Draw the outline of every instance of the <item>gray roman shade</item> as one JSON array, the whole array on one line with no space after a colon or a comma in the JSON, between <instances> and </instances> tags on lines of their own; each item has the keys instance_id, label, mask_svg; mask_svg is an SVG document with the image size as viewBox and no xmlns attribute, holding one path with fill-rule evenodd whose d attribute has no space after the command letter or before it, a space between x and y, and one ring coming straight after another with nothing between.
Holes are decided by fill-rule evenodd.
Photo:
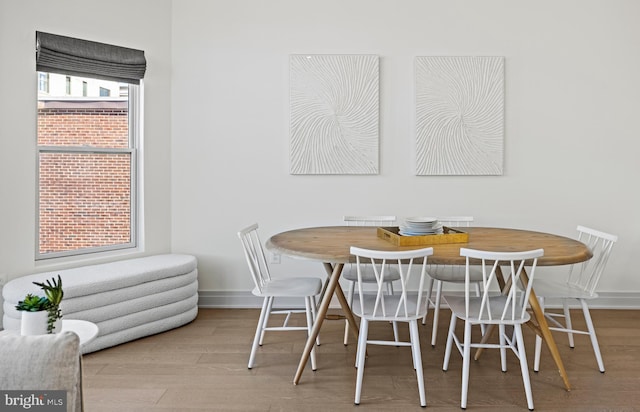
<instances>
[{"instance_id":1,"label":"gray roman shade","mask_svg":"<svg viewBox=\"0 0 640 412\"><path fill-rule=\"evenodd\" d=\"M84 40L41 32L36 32L36 70L42 71L130 83L137 84L144 76L146 69L146 60L144 56L144 51Z\"/></svg>"}]
</instances>

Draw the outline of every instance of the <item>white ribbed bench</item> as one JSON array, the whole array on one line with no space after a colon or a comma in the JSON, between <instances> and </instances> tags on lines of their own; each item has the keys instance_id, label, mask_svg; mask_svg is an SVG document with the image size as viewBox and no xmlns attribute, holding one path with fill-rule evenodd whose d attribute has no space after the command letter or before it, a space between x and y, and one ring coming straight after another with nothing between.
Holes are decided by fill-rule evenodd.
<instances>
[{"instance_id":1,"label":"white ribbed bench","mask_svg":"<svg viewBox=\"0 0 640 412\"><path fill-rule=\"evenodd\" d=\"M197 262L195 256L179 254L164 254L24 276L9 281L3 289L3 325L6 330L20 329L21 313L14 308L29 292L43 296L42 290L31 282L42 282L61 274L64 296L61 306L64 319L80 319L96 323L99 328L99 335L82 349L84 354L175 328L190 322L196 318L198 297Z\"/></svg>"}]
</instances>

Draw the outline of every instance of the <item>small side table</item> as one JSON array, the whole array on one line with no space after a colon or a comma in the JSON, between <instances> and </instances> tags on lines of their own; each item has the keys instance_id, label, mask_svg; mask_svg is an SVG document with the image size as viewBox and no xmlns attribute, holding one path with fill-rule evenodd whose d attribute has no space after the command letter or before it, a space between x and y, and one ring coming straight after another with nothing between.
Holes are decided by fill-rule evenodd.
<instances>
[{"instance_id":1,"label":"small side table","mask_svg":"<svg viewBox=\"0 0 640 412\"><path fill-rule=\"evenodd\" d=\"M90 342L98 336L99 330L98 326L94 323L89 321L81 320L72 320L62 319L62 325L61 332L70 331L75 333L79 336L80 346L82 346Z\"/></svg>"},{"instance_id":2,"label":"small side table","mask_svg":"<svg viewBox=\"0 0 640 412\"><path fill-rule=\"evenodd\" d=\"M98 326L93 322L82 320L72 320L62 319L62 323L61 332L66 331L72 332L78 335L79 339L80 347L90 342L97 337L99 330ZM5 334L20 334L20 329L16 330L4 330L0 331L0 335Z\"/></svg>"}]
</instances>

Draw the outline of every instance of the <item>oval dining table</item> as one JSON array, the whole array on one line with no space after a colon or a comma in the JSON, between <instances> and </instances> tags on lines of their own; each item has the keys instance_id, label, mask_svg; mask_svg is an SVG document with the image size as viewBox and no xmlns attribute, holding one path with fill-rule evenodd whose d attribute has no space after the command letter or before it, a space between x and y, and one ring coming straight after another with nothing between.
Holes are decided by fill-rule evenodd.
<instances>
[{"instance_id":1,"label":"oval dining table","mask_svg":"<svg viewBox=\"0 0 640 412\"><path fill-rule=\"evenodd\" d=\"M356 323L339 281L344 264L355 262L355 257L350 254L350 246L376 250L397 251L433 247L433 255L428 258L430 264L465 265L465 258L460 256L460 247L491 251L521 251L544 248L544 255L538 259L537 266L553 266L574 264L590 259L592 254L586 245L574 239L553 234L519 229L484 227L465 227L464 232L468 233L468 241L461 243L447 243L413 246L397 246L388 240L377 236L377 227L332 226L303 228L283 232L270 237L266 243L267 249L274 253L296 258L306 259L322 263L329 277L326 283L324 295L317 311L317 319L307 340L293 383L298 384L329 307L332 297L336 296L349 323L352 334L359 335ZM546 342L567 390L572 389L555 341L533 290L529 299L533 315L529 326Z\"/></svg>"}]
</instances>

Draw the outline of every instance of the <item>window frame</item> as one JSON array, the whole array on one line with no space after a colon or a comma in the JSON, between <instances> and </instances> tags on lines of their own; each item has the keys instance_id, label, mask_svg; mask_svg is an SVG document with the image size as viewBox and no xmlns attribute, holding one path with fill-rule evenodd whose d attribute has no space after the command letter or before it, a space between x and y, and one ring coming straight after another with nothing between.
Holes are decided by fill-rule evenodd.
<instances>
[{"instance_id":1,"label":"window frame","mask_svg":"<svg viewBox=\"0 0 640 412\"><path fill-rule=\"evenodd\" d=\"M49 77L50 77L48 72L38 72L38 92L49 93Z\"/></svg>"},{"instance_id":2,"label":"window frame","mask_svg":"<svg viewBox=\"0 0 640 412\"><path fill-rule=\"evenodd\" d=\"M142 220L139 215L141 211L141 195L138 190L141 186L141 178L142 174L140 170L142 125L142 104L143 80L140 80L140 84L128 84L128 148L102 148L90 146L60 146L38 145L38 128L36 127L36 212L35 243L35 260L37 261L78 256L129 249L137 249L141 243L139 235L141 231L139 225ZM41 253L40 248L40 157L42 153L101 154L129 154L131 159L130 176L130 241L122 244L82 248L66 251Z\"/></svg>"}]
</instances>

